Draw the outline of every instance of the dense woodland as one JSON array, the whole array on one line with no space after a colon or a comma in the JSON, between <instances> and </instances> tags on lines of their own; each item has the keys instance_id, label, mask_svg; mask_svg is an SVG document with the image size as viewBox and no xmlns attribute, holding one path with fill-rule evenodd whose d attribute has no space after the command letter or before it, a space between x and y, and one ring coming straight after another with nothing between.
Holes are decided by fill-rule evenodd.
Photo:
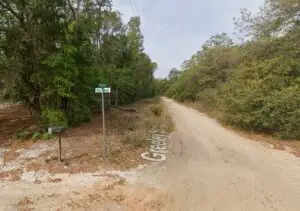
<instances>
[{"instance_id":1,"label":"dense woodland","mask_svg":"<svg viewBox=\"0 0 300 211\"><path fill-rule=\"evenodd\" d=\"M99 105L99 95L94 94L94 89L100 83L109 85L113 91L111 98L112 104L123 104L154 95L154 80L153 75L156 65L143 50L143 36L140 29L141 22L139 17L132 17L128 23L122 23L121 14L113 9L111 0L0 0L0 97L11 101L24 103L31 111L38 125L42 128L55 124L64 125L78 124L85 121L89 121L91 114L91 108Z\"/></svg>"},{"instance_id":2,"label":"dense woodland","mask_svg":"<svg viewBox=\"0 0 300 211\"><path fill-rule=\"evenodd\" d=\"M217 111L221 120L234 126L244 129L272 134L283 138L300 139L300 10L300 0L266 0L264 5L257 14L252 14L246 10L242 10L240 17L235 19L236 33L238 40L234 39L223 33L213 36L188 60L183 63L180 69L171 69L168 79L158 80L156 88L158 92L182 101L195 101L200 103L206 111Z\"/></svg>"}]
</instances>

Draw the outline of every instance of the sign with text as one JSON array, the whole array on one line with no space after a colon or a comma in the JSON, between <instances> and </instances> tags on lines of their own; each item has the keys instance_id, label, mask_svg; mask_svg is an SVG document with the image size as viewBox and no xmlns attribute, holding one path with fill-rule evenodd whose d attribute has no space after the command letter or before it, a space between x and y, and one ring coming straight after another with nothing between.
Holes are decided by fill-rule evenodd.
<instances>
[{"instance_id":1,"label":"sign with text","mask_svg":"<svg viewBox=\"0 0 300 211\"><path fill-rule=\"evenodd\" d=\"M105 106L104 100L105 100L104 96L106 96L103 94L108 93L112 92L110 87L105 87L108 85L104 84L98 84L98 86L99 87L95 88L95 93L101 93L101 97L102 111L102 120L103 134L104 154L105 158L107 155L108 148L107 143L105 129L105 109L104 104Z\"/></svg>"},{"instance_id":2,"label":"sign with text","mask_svg":"<svg viewBox=\"0 0 300 211\"><path fill-rule=\"evenodd\" d=\"M95 88L95 93L110 93L111 92L111 88L109 87L105 87L107 88Z\"/></svg>"}]
</instances>

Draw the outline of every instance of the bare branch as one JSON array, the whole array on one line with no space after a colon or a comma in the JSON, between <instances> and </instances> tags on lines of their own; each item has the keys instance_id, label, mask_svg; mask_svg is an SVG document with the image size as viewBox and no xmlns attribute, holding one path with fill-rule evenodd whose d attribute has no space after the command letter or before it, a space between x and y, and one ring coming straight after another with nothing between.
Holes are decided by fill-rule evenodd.
<instances>
[{"instance_id":1,"label":"bare branch","mask_svg":"<svg viewBox=\"0 0 300 211\"><path fill-rule=\"evenodd\" d=\"M73 16L74 19L76 19L76 14L74 9L70 1L71 0L67 0L70 10L71 9Z\"/></svg>"},{"instance_id":2,"label":"bare branch","mask_svg":"<svg viewBox=\"0 0 300 211\"><path fill-rule=\"evenodd\" d=\"M0 6L1 6L5 9L12 13L15 17L21 21L22 20L22 16L12 9L12 8L6 0L1 0L0 2Z\"/></svg>"}]
</instances>

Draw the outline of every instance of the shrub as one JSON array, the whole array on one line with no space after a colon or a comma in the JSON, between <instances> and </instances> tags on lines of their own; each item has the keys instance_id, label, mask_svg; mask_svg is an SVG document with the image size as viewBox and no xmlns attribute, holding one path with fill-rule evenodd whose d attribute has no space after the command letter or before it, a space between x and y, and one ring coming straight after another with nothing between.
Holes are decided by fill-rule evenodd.
<instances>
[{"instance_id":1,"label":"shrub","mask_svg":"<svg viewBox=\"0 0 300 211\"><path fill-rule=\"evenodd\" d=\"M218 89L214 88L208 88L206 89L205 89L198 94L198 99L201 103L202 106L204 106L204 108L209 110L214 109L216 109L218 104L218 97L219 99L218 93Z\"/></svg>"},{"instance_id":2,"label":"shrub","mask_svg":"<svg viewBox=\"0 0 300 211\"><path fill-rule=\"evenodd\" d=\"M125 137L125 138L123 142L127 144L131 144L136 148L140 148L148 146L150 142L147 138L144 133L140 132L128 132Z\"/></svg>"},{"instance_id":3,"label":"shrub","mask_svg":"<svg viewBox=\"0 0 300 211\"><path fill-rule=\"evenodd\" d=\"M62 111L51 108L44 108L46 109L42 109L42 117L43 125L45 128L53 126L62 126L66 127L68 126L67 119L65 115Z\"/></svg>"},{"instance_id":4,"label":"shrub","mask_svg":"<svg viewBox=\"0 0 300 211\"><path fill-rule=\"evenodd\" d=\"M32 136L33 141L34 140L38 140L37 139L41 138L41 133L37 132L34 132Z\"/></svg>"},{"instance_id":5,"label":"shrub","mask_svg":"<svg viewBox=\"0 0 300 211\"><path fill-rule=\"evenodd\" d=\"M44 134L43 132L42 139L44 140L48 140L54 137L53 135L48 133L49 132L45 132Z\"/></svg>"},{"instance_id":6,"label":"shrub","mask_svg":"<svg viewBox=\"0 0 300 211\"><path fill-rule=\"evenodd\" d=\"M27 140L31 137L31 133L27 131L21 131L17 133L16 132L15 137L16 139Z\"/></svg>"},{"instance_id":7,"label":"shrub","mask_svg":"<svg viewBox=\"0 0 300 211\"><path fill-rule=\"evenodd\" d=\"M292 67L291 65L293 62L290 58L285 57L281 57L254 63L247 66L240 67L239 71L225 90L226 94L223 100L225 108L225 120L231 124L242 128L265 132L277 135L281 138L285 138L296 139L300 138L300 88L296 81L300 79L299 74L300 64Z\"/></svg>"},{"instance_id":8,"label":"shrub","mask_svg":"<svg viewBox=\"0 0 300 211\"><path fill-rule=\"evenodd\" d=\"M153 114L158 117L159 115L160 117L163 111L163 108L160 106L152 106L150 109Z\"/></svg>"},{"instance_id":9,"label":"shrub","mask_svg":"<svg viewBox=\"0 0 300 211\"><path fill-rule=\"evenodd\" d=\"M77 125L83 122L89 122L91 118L91 111L89 107L83 104L77 103L79 102L76 102L72 103L68 111L67 118L68 116L68 123L71 125Z\"/></svg>"}]
</instances>

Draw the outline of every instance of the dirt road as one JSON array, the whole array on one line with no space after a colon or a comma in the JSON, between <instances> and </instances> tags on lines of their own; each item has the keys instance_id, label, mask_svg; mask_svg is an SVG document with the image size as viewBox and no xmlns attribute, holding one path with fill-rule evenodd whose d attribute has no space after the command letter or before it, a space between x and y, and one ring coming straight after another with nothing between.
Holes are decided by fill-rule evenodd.
<instances>
[{"instance_id":1,"label":"dirt road","mask_svg":"<svg viewBox=\"0 0 300 211\"><path fill-rule=\"evenodd\" d=\"M240 211L245 210L266 211L271 210L286 211L300 211L300 159L295 157L287 152L275 150L261 144L252 140L248 140L220 126L216 121L197 111L174 102L168 99L164 99L165 103L176 126L176 130L170 139L169 159L164 163L156 167L156 174L160 181L159 183L168 191L169 199L166 210L190 210L217 211L221 210L228 211Z\"/></svg>"},{"instance_id":2,"label":"dirt road","mask_svg":"<svg viewBox=\"0 0 300 211\"><path fill-rule=\"evenodd\" d=\"M168 140L168 149L167 160L163 162L151 163L141 168L133 169L129 171L116 171L108 172L100 168L98 172L74 174L65 173L52 175L42 170L35 172L29 171L23 172L20 181L12 181L0 180L0 210L62 210L83 210L158 211L277 211L300 211L300 159L289 153L284 151L275 150L258 142L246 139L220 126L216 121L197 111L174 102L168 99L163 99L166 107L175 124L176 129ZM36 148L21 151L19 155L32 155ZM38 145L40 149L49 149ZM6 165L6 168L11 168L11 165Z\"/></svg>"}]
</instances>

